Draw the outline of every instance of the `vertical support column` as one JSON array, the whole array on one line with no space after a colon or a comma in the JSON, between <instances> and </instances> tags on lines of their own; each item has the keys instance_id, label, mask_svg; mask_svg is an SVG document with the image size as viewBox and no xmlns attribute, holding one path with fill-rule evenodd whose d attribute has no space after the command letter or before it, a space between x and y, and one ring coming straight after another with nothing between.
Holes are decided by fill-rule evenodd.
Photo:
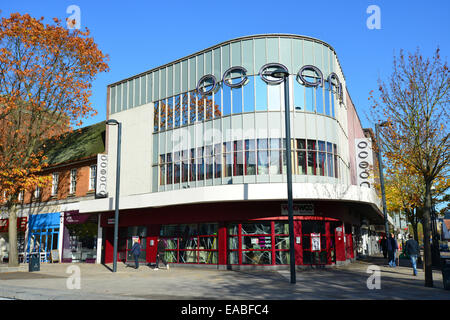
<instances>
[{"instance_id":1,"label":"vertical support column","mask_svg":"<svg viewBox=\"0 0 450 320\"><path fill-rule=\"evenodd\" d=\"M218 230L218 263L219 267L222 266L226 269L227 261L227 229L224 223L219 223Z\"/></svg>"},{"instance_id":2,"label":"vertical support column","mask_svg":"<svg viewBox=\"0 0 450 320\"><path fill-rule=\"evenodd\" d=\"M344 239L345 237L344 229L344 225L343 223L338 227L336 229L335 234L336 254L336 264L339 264L339 262L344 262L346 259L346 255L345 250L346 252Z\"/></svg>"},{"instance_id":3,"label":"vertical support column","mask_svg":"<svg viewBox=\"0 0 450 320\"><path fill-rule=\"evenodd\" d=\"M98 224L97 243L97 247L96 260L96 264L101 264L102 245L103 233L103 229L101 226L101 213L99 213L98 216Z\"/></svg>"},{"instance_id":4,"label":"vertical support column","mask_svg":"<svg viewBox=\"0 0 450 320\"><path fill-rule=\"evenodd\" d=\"M302 265L303 263L302 239L302 235L301 220L294 220L294 238L295 260L295 264L298 265ZM300 240L300 243L298 243L297 238L301 239Z\"/></svg>"},{"instance_id":5,"label":"vertical support column","mask_svg":"<svg viewBox=\"0 0 450 320\"><path fill-rule=\"evenodd\" d=\"M65 212L63 211L61 212L60 213L60 221L58 237L58 252L60 259L59 263L60 262L62 262L63 256L62 257L63 251L63 247L64 229L64 220Z\"/></svg>"}]
</instances>

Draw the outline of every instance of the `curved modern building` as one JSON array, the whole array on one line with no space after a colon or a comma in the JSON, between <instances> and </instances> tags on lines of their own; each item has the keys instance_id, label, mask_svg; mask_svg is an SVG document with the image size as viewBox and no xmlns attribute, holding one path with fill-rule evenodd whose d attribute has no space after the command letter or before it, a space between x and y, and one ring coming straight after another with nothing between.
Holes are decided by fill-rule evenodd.
<instances>
[{"instance_id":1,"label":"curved modern building","mask_svg":"<svg viewBox=\"0 0 450 320\"><path fill-rule=\"evenodd\" d=\"M174 264L199 264L230 268L249 266L289 266L289 245L294 245L296 265L332 265L349 261L369 249L368 236L375 225L383 225L380 201L372 185L372 155L370 130L363 129L347 89L345 77L335 50L325 42L305 36L278 34L249 36L230 40L108 86L108 119L115 119L122 124L120 164L120 206L118 260L132 259L129 253L133 237L140 237L144 245L140 260L152 263L155 259L157 237L167 242L166 260ZM116 185L117 126L107 126L107 149L108 163L98 169L107 197L79 204L81 213L101 213L104 262L112 262L113 252L114 198ZM287 213L285 109L284 83L271 76L271 72L281 68L289 72L289 104L294 212L294 243L290 243Z\"/></svg>"}]
</instances>

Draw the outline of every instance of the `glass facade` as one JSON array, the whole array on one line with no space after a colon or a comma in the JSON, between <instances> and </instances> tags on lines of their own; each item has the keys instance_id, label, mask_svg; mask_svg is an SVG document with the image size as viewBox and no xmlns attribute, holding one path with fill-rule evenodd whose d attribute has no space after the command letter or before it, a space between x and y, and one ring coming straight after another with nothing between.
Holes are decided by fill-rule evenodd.
<instances>
[{"instance_id":1,"label":"glass facade","mask_svg":"<svg viewBox=\"0 0 450 320\"><path fill-rule=\"evenodd\" d=\"M247 76L246 84L238 88L232 88L220 82L217 89L214 93L203 96L194 90L154 102L154 124L153 129L155 133L196 123L206 120L216 119L225 116L257 111L281 111L284 104L281 93L282 85L269 85L258 76ZM293 99L295 111L304 111L334 117L334 105L337 98L335 86L330 86L326 80L324 87L305 87L301 82L292 75L290 81L293 86Z\"/></svg>"},{"instance_id":2,"label":"glass facade","mask_svg":"<svg viewBox=\"0 0 450 320\"><path fill-rule=\"evenodd\" d=\"M218 239L217 241L218 224L212 223L210 224L192 224L170 225L165 225L161 226L160 235L161 239L166 242L165 260L169 263L180 263L203 264L218 264Z\"/></svg>"},{"instance_id":3,"label":"glass facade","mask_svg":"<svg viewBox=\"0 0 450 320\"><path fill-rule=\"evenodd\" d=\"M160 186L192 181L199 181L207 179L254 175L277 175L286 172L285 154L286 150L284 139L274 138L267 139L251 139L230 141L219 144L213 144L203 147L195 148L159 155L159 182ZM292 166L294 175L314 175L338 178L338 156L336 144L319 140L291 139L292 155Z\"/></svg>"}]
</instances>

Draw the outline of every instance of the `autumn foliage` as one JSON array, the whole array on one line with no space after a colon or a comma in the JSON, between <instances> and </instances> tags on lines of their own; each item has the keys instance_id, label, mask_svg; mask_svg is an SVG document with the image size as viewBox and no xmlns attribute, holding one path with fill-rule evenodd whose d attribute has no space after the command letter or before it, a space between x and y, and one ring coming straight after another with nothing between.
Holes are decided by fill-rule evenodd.
<instances>
[{"instance_id":1,"label":"autumn foliage","mask_svg":"<svg viewBox=\"0 0 450 320\"><path fill-rule=\"evenodd\" d=\"M107 56L102 53L89 35L89 30L68 30L61 25L61 21L55 18L52 25L42 23L44 18L36 19L26 14L14 13L8 18L2 18L0 26L0 191L4 201L13 202L20 190L35 188L48 182L48 178L39 174L45 165L45 156L42 151L45 140L71 130L72 125L82 125L82 119L97 114L89 101L91 94L91 83L99 72L108 71Z\"/></svg>"}]
</instances>

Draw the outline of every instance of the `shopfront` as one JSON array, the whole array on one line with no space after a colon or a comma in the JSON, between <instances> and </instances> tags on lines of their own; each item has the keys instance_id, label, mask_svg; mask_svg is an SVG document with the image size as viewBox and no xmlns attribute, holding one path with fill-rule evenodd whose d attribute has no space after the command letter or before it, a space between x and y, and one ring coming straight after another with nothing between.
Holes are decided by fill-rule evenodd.
<instances>
[{"instance_id":1,"label":"shopfront","mask_svg":"<svg viewBox=\"0 0 450 320\"><path fill-rule=\"evenodd\" d=\"M256 203L237 206L233 204L211 204L207 206L196 206L188 208L173 208L173 213L169 219L165 213L170 207L154 211L153 214L140 212L122 214L119 227L118 260L128 264L134 261L130 251L134 238L139 239L143 248L139 261L143 263L154 263L158 238L166 244L165 260L173 264L191 264L220 266L224 268L239 268L247 266L289 266L290 250L288 219L285 215L269 216L270 212L278 209L278 213L282 212L280 203L266 203L263 209ZM294 230L296 265L302 266L321 266L341 264L354 259L353 230L352 225L355 221L344 222L331 214L330 217L322 216L321 211L329 206L317 204L315 210L317 215L302 215L294 216ZM111 263L113 254L113 219L105 217L102 222L105 232L105 263ZM180 209L188 212L194 212L191 223L184 223ZM207 222L208 215L211 217L213 211L216 221ZM235 219L239 216L247 216L248 220ZM146 225L135 226L135 223L142 223ZM315 206L309 203L310 208ZM173 219L181 221L177 223Z\"/></svg>"},{"instance_id":2,"label":"shopfront","mask_svg":"<svg viewBox=\"0 0 450 320\"><path fill-rule=\"evenodd\" d=\"M81 214L77 211L64 212L64 229L62 255L62 262L78 262L95 263L97 255L97 244L98 222L98 215L94 214Z\"/></svg>"},{"instance_id":3,"label":"shopfront","mask_svg":"<svg viewBox=\"0 0 450 320\"><path fill-rule=\"evenodd\" d=\"M0 219L0 263L8 262L9 256L9 219L5 218L6 219ZM27 225L27 217L17 217L17 238L18 252L22 257L25 250L25 236Z\"/></svg>"},{"instance_id":4,"label":"shopfront","mask_svg":"<svg viewBox=\"0 0 450 320\"><path fill-rule=\"evenodd\" d=\"M42 263L50 260L51 251L58 249L58 244L60 232L60 212L54 212L56 213L51 213L31 215L29 218L28 233L28 240L27 253L40 253Z\"/></svg>"}]
</instances>

